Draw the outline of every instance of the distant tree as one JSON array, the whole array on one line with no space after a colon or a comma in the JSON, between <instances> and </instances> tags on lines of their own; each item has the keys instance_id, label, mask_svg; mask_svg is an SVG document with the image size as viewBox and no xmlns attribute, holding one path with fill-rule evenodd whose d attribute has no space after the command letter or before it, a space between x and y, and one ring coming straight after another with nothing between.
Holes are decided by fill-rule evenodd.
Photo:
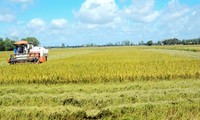
<instances>
[{"instance_id":1,"label":"distant tree","mask_svg":"<svg viewBox=\"0 0 200 120\"><path fill-rule=\"evenodd\" d=\"M124 46L129 46L131 42L129 40L125 40L123 41L122 41L121 45Z\"/></svg>"},{"instance_id":2,"label":"distant tree","mask_svg":"<svg viewBox=\"0 0 200 120\"><path fill-rule=\"evenodd\" d=\"M93 47L98 46L96 44L92 43L88 44L86 44L86 47Z\"/></svg>"},{"instance_id":3,"label":"distant tree","mask_svg":"<svg viewBox=\"0 0 200 120\"><path fill-rule=\"evenodd\" d=\"M139 41L139 45L145 45L144 42L145 41L141 41L140 43Z\"/></svg>"},{"instance_id":4,"label":"distant tree","mask_svg":"<svg viewBox=\"0 0 200 120\"><path fill-rule=\"evenodd\" d=\"M187 45L187 41L184 39L181 41L183 45Z\"/></svg>"},{"instance_id":5,"label":"distant tree","mask_svg":"<svg viewBox=\"0 0 200 120\"><path fill-rule=\"evenodd\" d=\"M10 51L14 49L14 45L15 41L11 40L8 38L7 37L4 41L5 51Z\"/></svg>"},{"instance_id":6,"label":"distant tree","mask_svg":"<svg viewBox=\"0 0 200 120\"><path fill-rule=\"evenodd\" d=\"M162 45L162 43L163 42L159 41L158 40L157 45Z\"/></svg>"},{"instance_id":7,"label":"distant tree","mask_svg":"<svg viewBox=\"0 0 200 120\"><path fill-rule=\"evenodd\" d=\"M117 42L113 45L117 46L120 46L120 42Z\"/></svg>"},{"instance_id":8,"label":"distant tree","mask_svg":"<svg viewBox=\"0 0 200 120\"><path fill-rule=\"evenodd\" d=\"M115 45L111 42L109 43L107 43L106 46L113 46Z\"/></svg>"},{"instance_id":9,"label":"distant tree","mask_svg":"<svg viewBox=\"0 0 200 120\"><path fill-rule=\"evenodd\" d=\"M63 43L62 42L61 48L65 48L65 44Z\"/></svg>"},{"instance_id":10,"label":"distant tree","mask_svg":"<svg viewBox=\"0 0 200 120\"><path fill-rule=\"evenodd\" d=\"M181 41L176 38L171 38L173 39L167 39L163 41L163 44L166 45L172 45L181 44L183 42Z\"/></svg>"},{"instance_id":11,"label":"distant tree","mask_svg":"<svg viewBox=\"0 0 200 120\"><path fill-rule=\"evenodd\" d=\"M132 46L136 45L134 43L130 43L131 47Z\"/></svg>"},{"instance_id":12,"label":"distant tree","mask_svg":"<svg viewBox=\"0 0 200 120\"><path fill-rule=\"evenodd\" d=\"M41 45L40 44L40 43L38 39L34 37L29 37L21 39L23 40L33 44L35 46Z\"/></svg>"},{"instance_id":13,"label":"distant tree","mask_svg":"<svg viewBox=\"0 0 200 120\"><path fill-rule=\"evenodd\" d=\"M152 46L153 45L153 41L152 40L148 40L150 41L147 41L147 46Z\"/></svg>"},{"instance_id":14,"label":"distant tree","mask_svg":"<svg viewBox=\"0 0 200 120\"><path fill-rule=\"evenodd\" d=\"M200 36L197 40L198 42L196 43L200 44Z\"/></svg>"},{"instance_id":15,"label":"distant tree","mask_svg":"<svg viewBox=\"0 0 200 120\"><path fill-rule=\"evenodd\" d=\"M5 47L4 42L2 38L0 38L0 51L4 51L5 49Z\"/></svg>"}]
</instances>

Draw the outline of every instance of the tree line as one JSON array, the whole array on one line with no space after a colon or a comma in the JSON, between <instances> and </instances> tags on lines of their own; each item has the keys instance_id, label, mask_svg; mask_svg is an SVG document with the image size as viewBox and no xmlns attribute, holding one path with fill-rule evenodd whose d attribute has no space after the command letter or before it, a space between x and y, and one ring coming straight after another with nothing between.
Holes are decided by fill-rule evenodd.
<instances>
[{"instance_id":1,"label":"tree line","mask_svg":"<svg viewBox=\"0 0 200 120\"><path fill-rule=\"evenodd\" d=\"M144 45L150 46L153 45L196 45L200 44L200 38L188 39L178 40L180 39L174 38L170 38L172 39L167 39L160 41L154 43L152 40L147 41L147 43L142 44Z\"/></svg>"},{"instance_id":2,"label":"tree line","mask_svg":"<svg viewBox=\"0 0 200 120\"><path fill-rule=\"evenodd\" d=\"M151 40L150 40L146 42L142 41L137 44L135 44L128 40L125 40L120 42L112 43L112 42L102 45L98 45L93 43L81 45L72 46L66 45L63 43L62 42L61 46L45 46L48 48L68 48L85 47L96 47L113 46L127 46L144 45L148 46L157 45L180 45L178 44L187 45L195 45L200 44L200 38L188 39L178 40L180 39L174 38L169 38L171 39L167 39L160 41L154 42ZM0 39L0 51L11 51L15 48L14 43L17 41L6 38L4 41L1 37ZM34 37L28 37L26 38L21 39L23 40L33 44L35 46L41 45L38 39Z\"/></svg>"},{"instance_id":3,"label":"tree line","mask_svg":"<svg viewBox=\"0 0 200 120\"><path fill-rule=\"evenodd\" d=\"M60 45L54 46L45 46L45 48L72 48L87 47L98 47L113 46L132 46L136 45L128 40L124 40L124 41L113 43L111 42L106 44L100 45L93 43L84 44L80 45L76 45L72 46L66 45L63 43L59 46Z\"/></svg>"},{"instance_id":4,"label":"tree line","mask_svg":"<svg viewBox=\"0 0 200 120\"><path fill-rule=\"evenodd\" d=\"M200 38L188 39L178 40L180 39L174 38L169 38L171 39L167 39L160 41L155 42L155 43L151 40L150 40L146 42L142 41L137 44L135 44L128 40L125 40L121 42L112 43L108 43L104 45L98 45L91 43L92 44L81 45L86 47L105 46L128 46L143 45L149 46L156 45L180 45L178 44L182 45L180 44L185 45L195 45L200 44Z\"/></svg>"},{"instance_id":5,"label":"tree line","mask_svg":"<svg viewBox=\"0 0 200 120\"><path fill-rule=\"evenodd\" d=\"M16 41L14 40L8 39L10 38L5 38L5 40L2 39L4 38L0 38L0 51L10 51L14 50L15 47L14 44ZM34 37L29 37L21 39L23 40L33 44L34 46L38 46L40 43L38 39Z\"/></svg>"}]
</instances>

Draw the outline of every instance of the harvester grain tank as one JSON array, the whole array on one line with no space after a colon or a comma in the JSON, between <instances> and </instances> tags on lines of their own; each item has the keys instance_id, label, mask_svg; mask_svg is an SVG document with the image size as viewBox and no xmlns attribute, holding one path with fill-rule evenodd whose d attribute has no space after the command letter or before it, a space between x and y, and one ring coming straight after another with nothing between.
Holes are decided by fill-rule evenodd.
<instances>
[{"instance_id":1,"label":"harvester grain tank","mask_svg":"<svg viewBox=\"0 0 200 120\"><path fill-rule=\"evenodd\" d=\"M36 63L42 63L46 61L47 61L48 53L48 49L46 49L43 47L33 46L33 44L31 43L26 42L28 41L18 41L20 42L15 42L14 44L15 48L14 50L14 54L10 55L10 58L8 59L8 63L12 64L19 63L31 62Z\"/></svg>"}]
</instances>

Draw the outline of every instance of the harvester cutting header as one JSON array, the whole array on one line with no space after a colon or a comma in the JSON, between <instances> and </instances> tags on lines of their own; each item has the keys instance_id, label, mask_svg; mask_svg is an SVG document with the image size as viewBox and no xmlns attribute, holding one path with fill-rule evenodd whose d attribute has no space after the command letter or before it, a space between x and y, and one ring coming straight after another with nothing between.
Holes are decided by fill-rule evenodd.
<instances>
[{"instance_id":1,"label":"harvester cutting header","mask_svg":"<svg viewBox=\"0 0 200 120\"><path fill-rule=\"evenodd\" d=\"M34 46L32 43L28 43L27 41L18 41L20 42L15 42L14 45L15 46L14 53L13 55L10 55L10 57L8 61L8 63L12 64L19 63L31 62L36 63L41 63L47 61L48 53L48 49L46 49L43 47Z\"/></svg>"}]
</instances>

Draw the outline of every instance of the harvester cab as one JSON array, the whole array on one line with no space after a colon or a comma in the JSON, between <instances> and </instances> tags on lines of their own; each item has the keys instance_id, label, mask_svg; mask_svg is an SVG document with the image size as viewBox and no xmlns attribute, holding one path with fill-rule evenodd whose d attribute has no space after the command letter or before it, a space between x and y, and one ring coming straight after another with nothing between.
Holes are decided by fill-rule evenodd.
<instances>
[{"instance_id":1,"label":"harvester cab","mask_svg":"<svg viewBox=\"0 0 200 120\"><path fill-rule=\"evenodd\" d=\"M31 43L26 42L28 41L18 41L20 42L15 42L14 45L15 46L14 53L12 56L11 54L9 60L8 58L8 63L12 64L19 63L31 62L36 63L41 63L47 61L48 53L48 49L46 49L43 47L33 46L33 44Z\"/></svg>"}]
</instances>

